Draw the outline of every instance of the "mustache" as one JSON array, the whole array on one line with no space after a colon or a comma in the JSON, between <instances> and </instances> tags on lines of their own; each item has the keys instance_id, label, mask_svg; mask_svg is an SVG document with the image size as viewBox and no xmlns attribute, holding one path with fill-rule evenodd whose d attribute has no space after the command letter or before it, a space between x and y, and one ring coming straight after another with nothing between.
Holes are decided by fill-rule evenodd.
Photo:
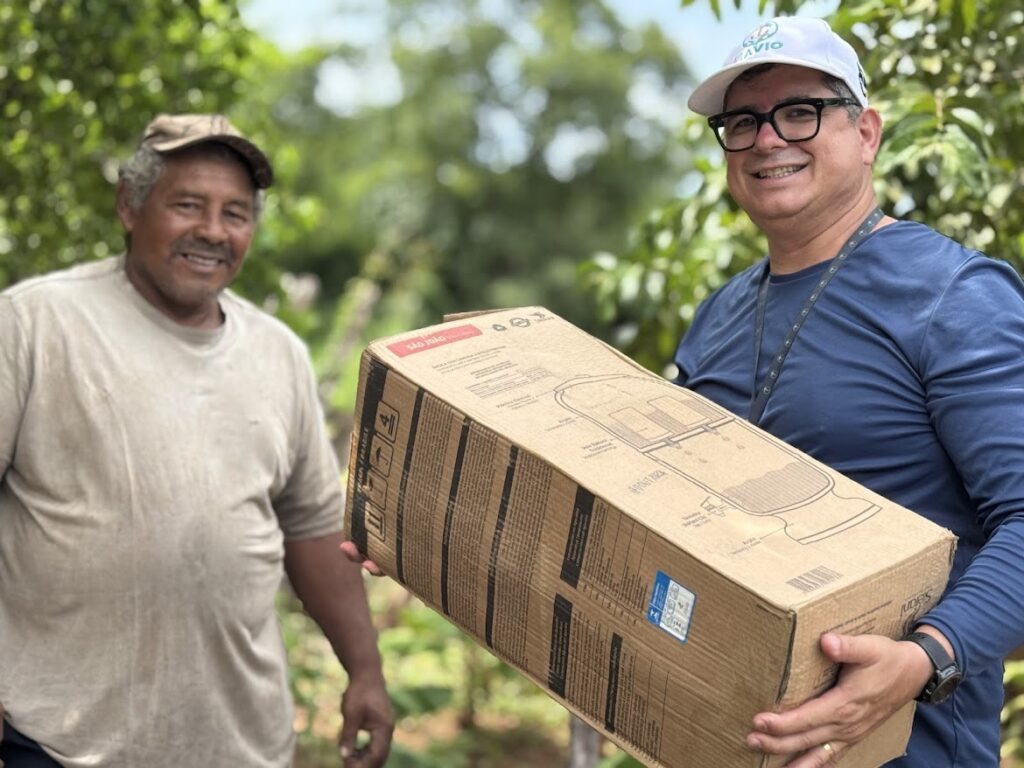
<instances>
[{"instance_id":1,"label":"mustache","mask_svg":"<svg viewBox=\"0 0 1024 768\"><path fill-rule=\"evenodd\" d=\"M206 257L229 261L231 257L231 251L226 244L220 243L214 243L192 236L184 236L174 241L172 247L175 252L186 252Z\"/></svg>"}]
</instances>

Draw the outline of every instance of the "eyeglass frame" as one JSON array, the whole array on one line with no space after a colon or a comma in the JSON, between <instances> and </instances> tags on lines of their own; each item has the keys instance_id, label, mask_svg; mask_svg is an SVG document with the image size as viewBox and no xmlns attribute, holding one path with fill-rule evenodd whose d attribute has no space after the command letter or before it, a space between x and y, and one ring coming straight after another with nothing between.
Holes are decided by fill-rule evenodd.
<instances>
[{"instance_id":1,"label":"eyeglass frame","mask_svg":"<svg viewBox=\"0 0 1024 768\"><path fill-rule=\"evenodd\" d=\"M779 102L767 112L761 112L748 108L744 108L718 113L707 118L708 124L723 150L727 152L736 152L749 150L756 144L757 136L765 123L769 124L779 138L788 143L797 143L810 140L816 137L820 131L823 111L825 107L838 106L860 106L860 102L850 97L796 97ZM775 120L775 114L779 109L797 105L804 105L814 107L816 111L817 123L814 132L809 136L798 139L786 139ZM730 148L725 146L725 142L719 132L727 118L746 113L755 119L756 125L750 144L741 148Z\"/></svg>"}]
</instances>

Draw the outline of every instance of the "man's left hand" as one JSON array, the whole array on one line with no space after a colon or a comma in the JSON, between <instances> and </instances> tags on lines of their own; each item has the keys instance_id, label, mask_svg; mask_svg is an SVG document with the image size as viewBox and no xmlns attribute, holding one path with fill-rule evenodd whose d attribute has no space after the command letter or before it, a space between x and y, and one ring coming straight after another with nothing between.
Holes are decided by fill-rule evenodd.
<instances>
[{"instance_id":1,"label":"man's left hand","mask_svg":"<svg viewBox=\"0 0 1024 768\"><path fill-rule=\"evenodd\" d=\"M352 678L341 700L343 723L339 739L339 746L343 767L348 768L379 768L384 765L389 753L394 725L394 717L383 679L378 677L371 679ZM365 744L357 745L360 732L366 732L369 737Z\"/></svg>"},{"instance_id":2,"label":"man's left hand","mask_svg":"<svg viewBox=\"0 0 1024 768\"><path fill-rule=\"evenodd\" d=\"M345 541L340 544L340 548L342 552L349 561L361 566L362 569L374 576L383 576L384 572L380 568L374 561L364 557L359 551L354 542L350 541Z\"/></svg>"},{"instance_id":3,"label":"man's left hand","mask_svg":"<svg viewBox=\"0 0 1024 768\"><path fill-rule=\"evenodd\" d=\"M931 673L931 664L920 648L913 644L875 635L854 636L826 633L820 639L821 650L829 659L842 665L836 685L821 695L785 713L762 712L754 717L754 729L746 738L747 745L752 749L772 754L797 754L786 768L820 768L836 762L849 747L859 741L911 700L921 691Z\"/></svg>"}]
</instances>

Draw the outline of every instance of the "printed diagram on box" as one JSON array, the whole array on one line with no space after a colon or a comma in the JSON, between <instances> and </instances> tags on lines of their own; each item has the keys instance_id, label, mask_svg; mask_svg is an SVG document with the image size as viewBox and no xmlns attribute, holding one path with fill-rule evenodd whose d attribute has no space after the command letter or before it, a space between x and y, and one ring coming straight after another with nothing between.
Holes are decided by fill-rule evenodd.
<instances>
[{"instance_id":1,"label":"printed diagram on box","mask_svg":"<svg viewBox=\"0 0 1024 768\"><path fill-rule=\"evenodd\" d=\"M881 509L868 499L837 495L832 478L797 452L771 440L743 420L667 381L636 376L618 375L577 377L556 387L555 398L565 408L600 427L609 434L712 494L703 504L705 510L721 513L730 508L755 516L773 516L783 521L786 534L802 545L818 541L855 526ZM759 467L758 473L736 483L736 468ZM715 462L706 458L715 454Z\"/></svg>"}]
</instances>

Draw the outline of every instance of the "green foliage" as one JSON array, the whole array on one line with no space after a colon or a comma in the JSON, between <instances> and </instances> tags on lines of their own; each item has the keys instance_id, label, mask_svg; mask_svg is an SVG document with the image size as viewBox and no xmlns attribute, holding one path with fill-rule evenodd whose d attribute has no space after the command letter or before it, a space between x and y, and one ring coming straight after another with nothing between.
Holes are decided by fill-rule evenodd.
<instances>
[{"instance_id":1,"label":"green foliage","mask_svg":"<svg viewBox=\"0 0 1024 768\"><path fill-rule=\"evenodd\" d=\"M600 764L599 768L644 768L644 765L634 758L621 751L617 751L614 755L603 760Z\"/></svg>"},{"instance_id":2,"label":"green foliage","mask_svg":"<svg viewBox=\"0 0 1024 768\"><path fill-rule=\"evenodd\" d=\"M562 753L567 721L565 711L528 681L481 648L441 616L418 601L394 581L372 579L367 582L373 612L380 626L380 646L393 707L398 721L398 736L388 765L412 768L460 768L532 764L528 756L515 763L515 755ZM299 744L297 768L336 765L336 736L340 727L339 700L347 680L327 643L290 593L282 593L278 601L278 613L288 654Z\"/></svg>"},{"instance_id":3,"label":"green foliage","mask_svg":"<svg viewBox=\"0 0 1024 768\"><path fill-rule=\"evenodd\" d=\"M883 199L897 214L924 222L969 245L1024 268L1023 213L1019 206L1007 205L1015 191L1020 190L1024 160L1024 100L1019 83L1024 71L1024 51L1014 36L994 32L1024 24L1024 9L1012 2L932 2L920 0L912 4L877 0L839 9L833 20L837 29L856 41L869 77L872 98L886 120L886 133L877 165Z\"/></svg>"},{"instance_id":4,"label":"green foliage","mask_svg":"<svg viewBox=\"0 0 1024 768\"><path fill-rule=\"evenodd\" d=\"M594 295L602 321L614 326L613 343L649 369L670 374L669 366L680 335L693 316L697 305L727 278L763 255L763 238L727 194L724 165L716 142L701 135L702 124L691 121L685 134L693 141L696 168L701 177L698 190L689 198L672 201L652 212L636 231L630 248L624 256L601 252L581 269L581 276Z\"/></svg>"},{"instance_id":5,"label":"green foliage","mask_svg":"<svg viewBox=\"0 0 1024 768\"><path fill-rule=\"evenodd\" d=\"M131 151L148 121L159 111L203 111L224 109L236 98L240 69L249 52L249 37L232 5L208 0L26 0L0 3L0 254L0 287L21 278L67 264L120 251L122 235L113 214L113 189L117 160Z\"/></svg>"},{"instance_id":6,"label":"green foliage","mask_svg":"<svg viewBox=\"0 0 1024 768\"><path fill-rule=\"evenodd\" d=\"M1014 768L1014 766L1024 765L1024 661L1018 659L1007 662L1004 677L1006 696L1005 704L1002 714L1003 734L1002 755L1005 768Z\"/></svg>"},{"instance_id":7,"label":"green foliage","mask_svg":"<svg viewBox=\"0 0 1024 768\"><path fill-rule=\"evenodd\" d=\"M542 303L586 327L595 327L594 306L578 289L577 267L597 250L614 251L624 246L629 223L670 192L688 164L666 121L635 106L637 87L662 96L664 104L679 103L688 74L676 48L655 28L626 30L601 0L547 2L514 0L505 19L477 0L409 0L388 3L386 48L345 46L319 53L323 66L357 67L382 57L392 64L401 89L394 102L333 114L316 101L317 81L306 68L272 69L262 80L281 136L303 148L290 188L298 198L317 200L315 222L299 240L278 243L275 262L288 272L317 274L322 292L314 323L308 329L327 398L342 434L353 404L359 352L368 339L439 321L444 312Z\"/></svg>"}]
</instances>

